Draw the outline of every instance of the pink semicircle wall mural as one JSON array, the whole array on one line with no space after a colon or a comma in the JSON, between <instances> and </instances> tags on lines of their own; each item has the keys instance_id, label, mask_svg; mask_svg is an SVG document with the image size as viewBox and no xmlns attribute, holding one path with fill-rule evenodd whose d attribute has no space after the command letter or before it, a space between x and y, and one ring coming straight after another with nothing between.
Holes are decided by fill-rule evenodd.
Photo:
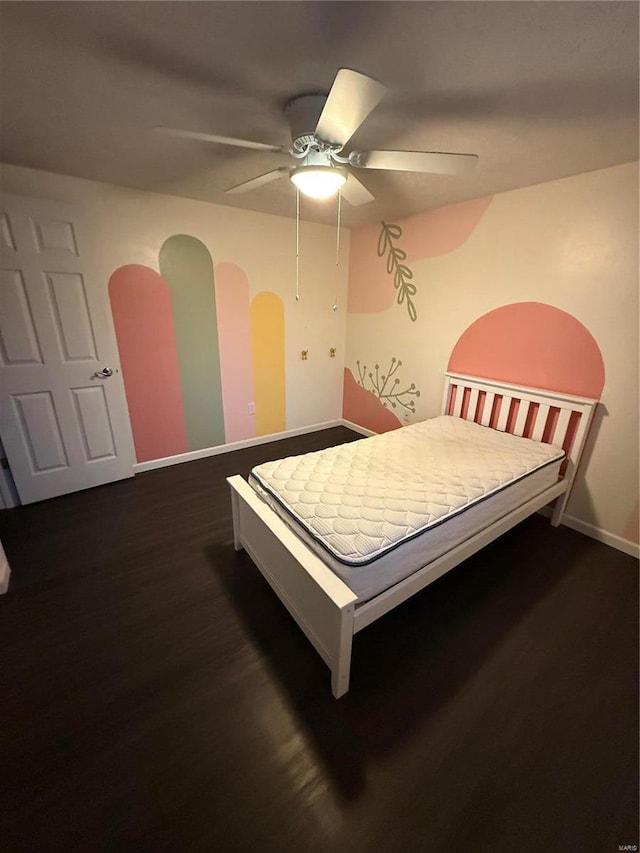
<instances>
[{"instance_id":1,"label":"pink semicircle wall mural","mask_svg":"<svg viewBox=\"0 0 640 853\"><path fill-rule=\"evenodd\" d=\"M533 387L545 388L574 395L599 399L605 383L605 366L599 346L587 328L571 314L548 304L535 302L523 302L502 306L479 317L461 335L449 358L448 371L473 375Z\"/></svg>"}]
</instances>

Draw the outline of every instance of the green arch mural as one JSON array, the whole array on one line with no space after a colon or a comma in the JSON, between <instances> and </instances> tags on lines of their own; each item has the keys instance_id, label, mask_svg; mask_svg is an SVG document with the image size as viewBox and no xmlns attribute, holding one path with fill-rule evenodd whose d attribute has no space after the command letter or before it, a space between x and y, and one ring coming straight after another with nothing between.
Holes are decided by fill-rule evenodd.
<instances>
[{"instance_id":1,"label":"green arch mural","mask_svg":"<svg viewBox=\"0 0 640 853\"><path fill-rule=\"evenodd\" d=\"M225 443L225 438L217 318L212 258L206 246L198 239L181 233L168 238L160 249L159 258L160 274L169 286L170 291L187 438L189 449L194 450ZM150 353L150 364L154 356Z\"/></svg>"}]
</instances>

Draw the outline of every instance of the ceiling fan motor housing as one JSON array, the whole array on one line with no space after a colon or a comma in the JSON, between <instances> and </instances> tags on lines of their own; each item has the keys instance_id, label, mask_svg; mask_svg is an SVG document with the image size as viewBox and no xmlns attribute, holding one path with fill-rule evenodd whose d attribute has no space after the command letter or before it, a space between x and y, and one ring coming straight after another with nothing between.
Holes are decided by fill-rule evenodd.
<instances>
[{"instance_id":1,"label":"ceiling fan motor housing","mask_svg":"<svg viewBox=\"0 0 640 853\"><path fill-rule=\"evenodd\" d=\"M327 95L307 95L292 99L285 107L284 111L290 127L293 149L300 152L307 150L312 143L316 141L315 130L327 99Z\"/></svg>"},{"instance_id":2,"label":"ceiling fan motor housing","mask_svg":"<svg viewBox=\"0 0 640 853\"><path fill-rule=\"evenodd\" d=\"M318 151L312 149L307 152L302 160L299 168L310 167L318 168L320 167L339 168L333 165L331 155L327 152Z\"/></svg>"}]
</instances>

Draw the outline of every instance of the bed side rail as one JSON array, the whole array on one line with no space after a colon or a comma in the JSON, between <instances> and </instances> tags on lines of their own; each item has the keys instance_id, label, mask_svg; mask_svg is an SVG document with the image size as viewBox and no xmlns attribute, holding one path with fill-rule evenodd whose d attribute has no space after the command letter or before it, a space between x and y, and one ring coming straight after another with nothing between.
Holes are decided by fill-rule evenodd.
<instances>
[{"instance_id":1,"label":"bed side rail","mask_svg":"<svg viewBox=\"0 0 640 853\"><path fill-rule=\"evenodd\" d=\"M231 489L235 550L244 548L332 672L332 690L337 699L346 692L349 682L354 610L358 598L342 580L329 569L270 509L241 476L236 475L227 479Z\"/></svg>"}]
</instances>

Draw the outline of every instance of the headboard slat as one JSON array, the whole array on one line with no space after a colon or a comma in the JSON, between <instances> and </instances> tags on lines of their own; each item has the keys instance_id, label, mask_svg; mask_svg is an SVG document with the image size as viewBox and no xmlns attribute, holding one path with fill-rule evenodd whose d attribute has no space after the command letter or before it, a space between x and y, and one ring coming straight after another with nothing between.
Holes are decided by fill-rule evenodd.
<instances>
[{"instance_id":1,"label":"headboard slat","mask_svg":"<svg viewBox=\"0 0 640 853\"><path fill-rule=\"evenodd\" d=\"M572 412L571 409L565 408L561 408L559 413L551 443L555 446L559 447L563 447Z\"/></svg>"},{"instance_id":2,"label":"headboard slat","mask_svg":"<svg viewBox=\"0 0 640 853\"><path fill-rule=\"evenodd\" d=\"M496 428L499 431L505 432L506 430L509 414L513 398L505 395L502 398L500 412Z\"/></svg>"},{"instance_id":3,"label":"headboard slat","mask_svg":"<svg viewBox=\"0 0 640 853\"><path fill-rule=\"evenodd\" d=\"M484 406L481 421L480 421L483 426L489 426L491 418L494 402L496 395L491 392L487 392L485 396L484 402Z\"/></svg>"},{"instance_id":4,"label":"headboard slat","mask_svg":"<svg viewBox=\"0 0 640 853\"><path fill-rule=\"evenodd\" d=\"M463 400L464 396L463 389L461 385L457 385L459 386L455 386L455 399L453 408L452 412L453 416L457 417L461 416Z\"/></svg>"},{"instance_id":5,"label":"headboard slat","mask_svg":"<svg viewBox=\"0 0 640 853\"><path fill-rule=\"evenodd\" d=\"M550 406L546 404L540 404L537 412L534 426L531 437L534 441L541 441L546 427L550 410Z\"/></svg>"},{"instance_id":6,"label":"headboard slat","mask_svg":"<svg viewBox=\"0 0 640 853\"><path fill-rule=\"evenodd\" d=\"M530 404L529 401L521 400L519 406L518 413L514 427L513 434L520 437L524 436L525 425L529 411Z\"/></svg>"},{"instance_id":7,"label":"headboard slat","mask_svg":"<svg viewBox=\"0 0 640 853\"><path fill-rule=\"evenodd\" d=\"M467 408L466 416L466 420L470 421L474 421L475 419L478 401L479 391L477 388L472 388L469 396L469 400Z\"/></svg>"}]
</instances>

